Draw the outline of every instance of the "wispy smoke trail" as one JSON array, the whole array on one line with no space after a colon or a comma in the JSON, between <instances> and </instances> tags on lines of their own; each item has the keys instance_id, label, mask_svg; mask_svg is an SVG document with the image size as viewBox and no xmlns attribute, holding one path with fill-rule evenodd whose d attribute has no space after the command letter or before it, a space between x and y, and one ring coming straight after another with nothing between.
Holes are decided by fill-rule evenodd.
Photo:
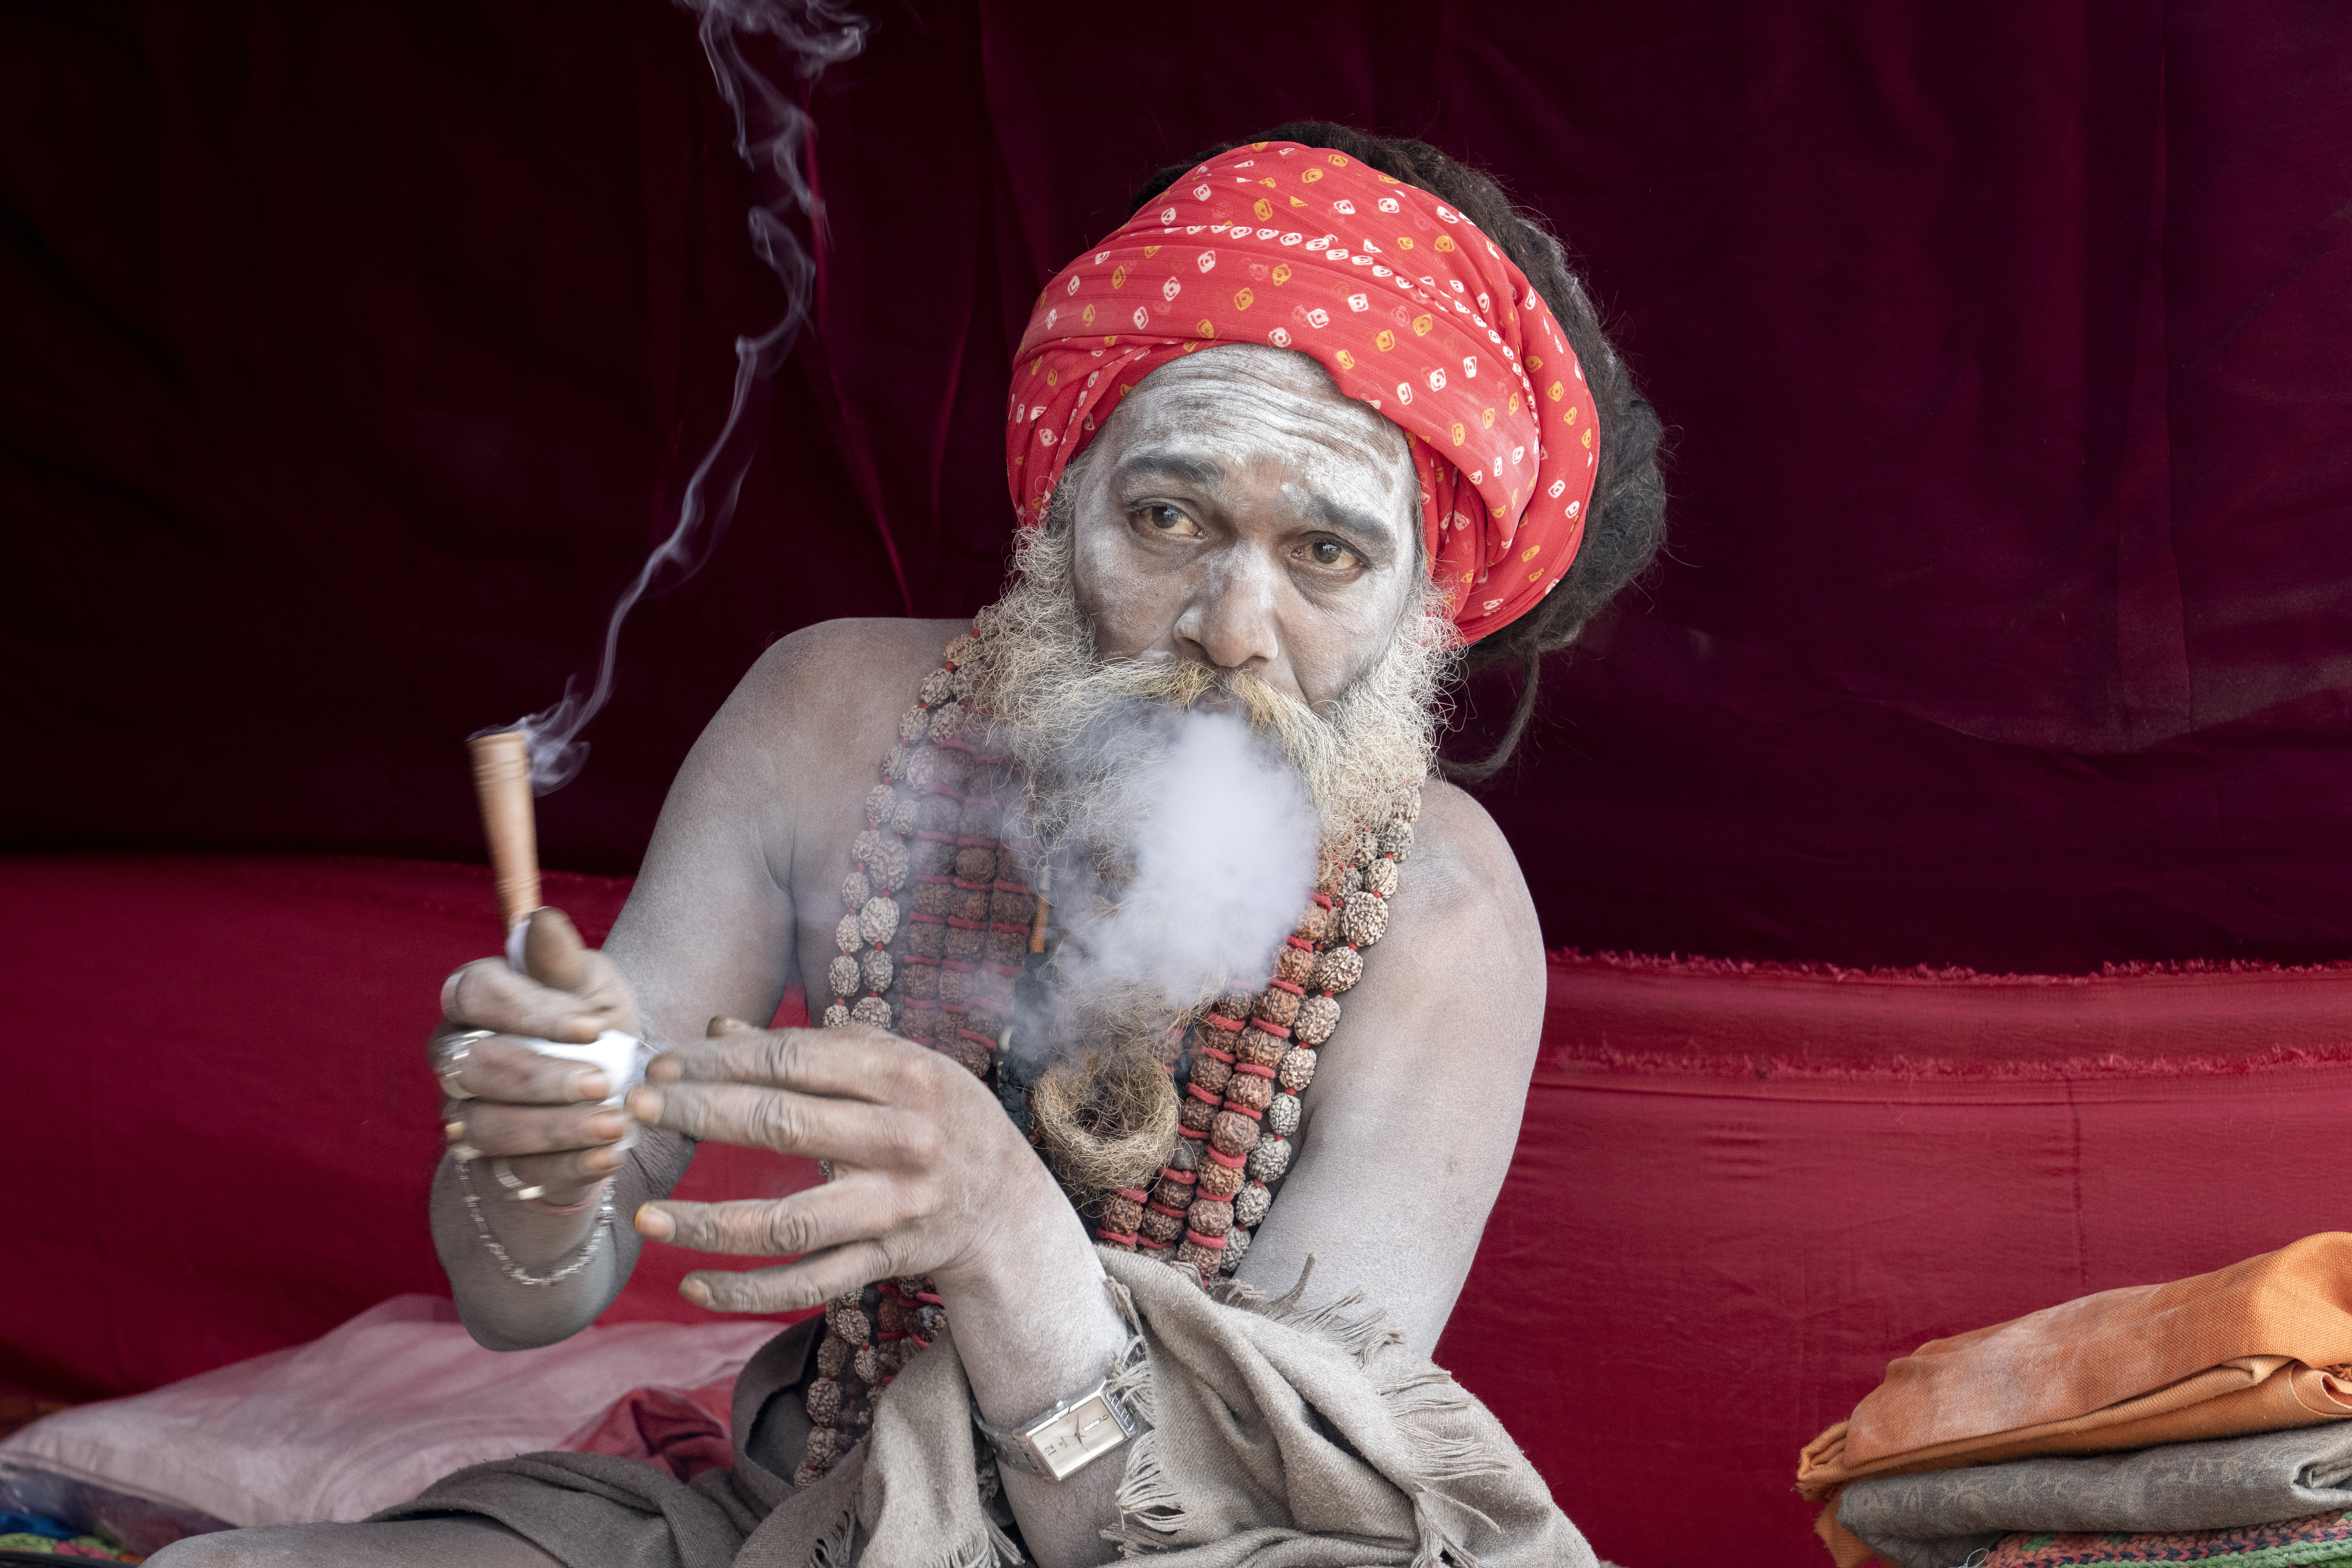
<instances>
[{"instance_id":1,"label":"wispy smoke trail","mask_svg":"<svg viewBox=\"0 0 2352 1568\"><path fill-rule=\"evenodd\" d=\"M787 222L796 213L821 226L817 199L803 173L801 155L811 121L795 98L745 58L743 38L764 34L776 39L793 58L802 83L861 51L871 24L835 0L675 0L699 17L699 36L719 92L733 115L735 150L749 167L773 178L773 195L748 212L752 250L779 278L786 298L782 314L765 332L735 340L737 365L729 416L684 489L676 522L667 536L651 551L610 612L594 683L583 697L569 680L561 702L501 729L521 731L527 739L534 793L544 795L570 781L584 763L589 746L577 736L607 702L613 689L619 637L625 616L659 580L674 587L705 563L735 510L743 479L757 448L756 423L746 416L787 356L812 306L815 264Z\"/></svg>"}]
</instances>

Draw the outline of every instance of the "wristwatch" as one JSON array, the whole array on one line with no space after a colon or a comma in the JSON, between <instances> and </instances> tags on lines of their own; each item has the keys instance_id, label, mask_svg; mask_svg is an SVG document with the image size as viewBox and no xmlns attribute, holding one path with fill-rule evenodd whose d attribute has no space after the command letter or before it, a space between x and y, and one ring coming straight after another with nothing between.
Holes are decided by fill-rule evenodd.
<instances>
[{"instance_id":1,"label":"wristwatch","mask_svg":"<svg viewBox=\"0 0 2352 1568\"><path fill-rule=\"evenodd\" d=\"M1108 1378L1080 1394L1059 1403L1040 1417L1018 1427L991 1425L973 1406L973 1423L994 1448L1002 1464L1060 1482L1096 1459L1123 1445L1147 1428L1140 1415L1109 1386Z\"/></svg>"}]
</instances>

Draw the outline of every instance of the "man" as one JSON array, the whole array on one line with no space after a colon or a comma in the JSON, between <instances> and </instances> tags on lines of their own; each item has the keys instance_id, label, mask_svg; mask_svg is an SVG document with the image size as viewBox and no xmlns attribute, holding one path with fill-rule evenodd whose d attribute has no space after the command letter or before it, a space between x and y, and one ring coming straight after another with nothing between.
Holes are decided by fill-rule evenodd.
<instances>
[{"instance_id":1,"label":"man","mask_svg":"<svg viewBox=\"0 0 2352 1568\"><path fill-rule=\"evenodd\" d=\"M720 1310L828 1310L761 1352L738 1393L738 1467L684 1487L623 1460L545 1455L459 1474L381 1522L199 1538L163 1562L522 1563L1011 1560L1012 1536L1045 1564L1105 1561L1115 1544L1213 1562L1591 1561L1499 1427L1427 1365L1511 1153L1540 1025L1544 965L1534 911L1507 844L1470 798L1432 779L1437 691L1461 660L1523 665L1522 727L1538 660L1649 558L1658 532L1657 433L1553 242L1483 179L1431 149L1318 123L1285 126L1156 179L1129 222L1048 284L1024 342L1008 412L1008 475L1025 525L1012 590L978 623L834 622L793 635L762 658L690 753L608 949L586 953L551 911L533 920L525 973L487 959L449 977L436 1063L453 1099L434 1230L470 1331L496 1349L551 1343L592 1321L625 1283L641 1237L795 1263L688 1277L688 1299ZM1110 962L1169 858L1149 843L1193 795L1256 764L1214 740L1241 719L1314 805L1291 839L1223 879L1241 915L1159 918L1136 962ZM663 1201L702 1137L818 1156L835 1179L783 1199L703 1206ZM610 1026L676 1045L617 1108L604 1075L508 1037L584 1040ZM1184 973L1194 925L1244 926L1238 940L1255 972ZM758 1032L793 978L830 1002L824 1030Z\"/></svg>"}]
</instances>

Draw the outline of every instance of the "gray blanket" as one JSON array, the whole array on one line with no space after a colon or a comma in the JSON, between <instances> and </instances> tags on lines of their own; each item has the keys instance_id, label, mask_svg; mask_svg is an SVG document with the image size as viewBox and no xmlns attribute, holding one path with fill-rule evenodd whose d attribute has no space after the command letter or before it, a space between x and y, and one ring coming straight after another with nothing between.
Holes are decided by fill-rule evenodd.
<instances>
[{"instance_id":1,"label":"gray blanket","mask_svg":"<svg viewBox=\"0 0 2352 1568\"><path fill-rule=\"evenodd\" d=\"M2111 1455L2028 1458L1975 1468L1860 1480L1846 1488L1840 1501L1838 1521L1896 1568L1951 1568L2012 1531L2188 1531L2263 1524L2352 1506L2352 1421L2246 1436L2176 1444Z\"/></svg>"},{"instance_id":2,"label":"gray blanket","mask_svg":"<svg viewBox=\"0 0 2352 1568\"><path fill-rule=\"evenodd\" d=\"M1152 1428L1128 1447L1111 1541L1176 1568L1402 1568L1446 1561L1491 1568L1596 1568L1592 1552L1493 1415L1351 1298L1317 1310L1300 1304L1306 1283L1276 1300L1228 1283L1205 1293L1177 1269L1105 1249L1111 1290L1150 1353L1126 1376ZM817 1319L772 1341L745 1370L735 1398L736 1468L682 1484L649 1466L608 1457L543 1453L458 1471L378 1520L470 1512L499 1520L572 1568L990 1568L1020 1561L1016 1546L982 1505L967 1384L948 1332L876 1399L873 1430L821 1480L796 1489L752 1455L793 1454L805 1423L793 1398L770 1399L805 1378Z\"/></svg>"}]
</instances>

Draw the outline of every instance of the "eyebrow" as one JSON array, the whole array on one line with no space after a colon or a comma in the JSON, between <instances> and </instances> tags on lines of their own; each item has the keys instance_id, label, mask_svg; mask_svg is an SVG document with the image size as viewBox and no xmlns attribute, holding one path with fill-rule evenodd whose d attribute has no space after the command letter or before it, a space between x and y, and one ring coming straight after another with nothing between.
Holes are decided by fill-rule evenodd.
<instances>
[{"instance_id":1,"label":"eyebrow","mask_svg":"<svg viewBox=\"0 0 2352 1568\"><path fill-rule=\"evenodd\" d=\"M1116 485L1145 474L1164 475L1205 489L1220 484L1226 477L1225 468L1213 458L1169 447L1141 448L1124 457L1111 477ZM1383 555L1395 549L1397 530L1385 519L1341 504L1321 494L1308 493L1303 509L1317 526L1350 537L1356 542Z\"/></svg>"}]
</instances>

